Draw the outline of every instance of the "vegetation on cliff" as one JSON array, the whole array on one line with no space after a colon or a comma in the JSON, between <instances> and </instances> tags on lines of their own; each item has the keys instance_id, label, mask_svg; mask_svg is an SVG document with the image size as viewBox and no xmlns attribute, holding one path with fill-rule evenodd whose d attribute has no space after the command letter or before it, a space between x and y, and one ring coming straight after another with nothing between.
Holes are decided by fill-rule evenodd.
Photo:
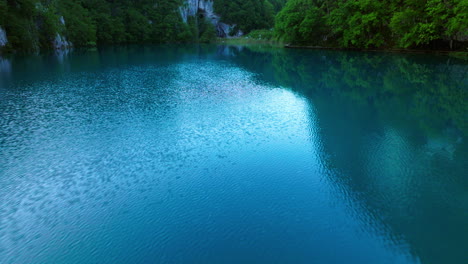
<instances>
[{"instance_id":1,"label":"vegetation on cliff","mask_svg":"<svg viewBox=\"0 0 468 264\"><path fill-rule=\"evenodd\" d=\"M178 9L182 4L183 0L167 0L163 1L145 0L39 0L0 0L0 26L7 32L8 44L4 49L8 50L19 50L29 52L52 48L54 39L58 33L64 36L76 46L89 46L111 44L138 43L189 42L195 41L207 31L214 32L204 21L188 23L183 22ZM214 38L212 33L204 34L204 40L208 37ZM198 27L197 23L202 24L202 27ZM192 29L197 26L197 30Z\"/></svg>"},{"instance_id":2,"label":"vegetation on cliff","mask_svg":"<svg viewBox=\"0 0 468 264\"><path fill-rule=\"evenodd\" d=\"M238 30L241 30L244 34L256 29L268 29L273 28L275 15L279 12L287 0L215 0L214 5L215 11L222 17L224 21L230 24L235 24Z\"/></svg>"},{"instance_id":3,"label":"vegetation on cliff","mask_svg":"<svg viewBox=\"0 0 468 264\"><path fill-rule=\"evenodd\" d=\"M170 43L193 42L212 42L216 37L216 28L203 16L190 17L185 24L181 16L180 9L184 4L185 0L167 0L161 1L147 0L5 0L0 0L0 28L6 32L8 43L5 47L0 47L5 51L15 51L34 52L54 48L54 41L59 35L59 40L68 40L76 47L101 45L135 43ZM254 29L272 28L274 24L274 17L284 4L285 0L235 0L231 1L223 0L216 0L214 3L216 12L222 17L223 21L236 25L236 31L240 30L246 34Z\"/></svg>"}]
</instances>

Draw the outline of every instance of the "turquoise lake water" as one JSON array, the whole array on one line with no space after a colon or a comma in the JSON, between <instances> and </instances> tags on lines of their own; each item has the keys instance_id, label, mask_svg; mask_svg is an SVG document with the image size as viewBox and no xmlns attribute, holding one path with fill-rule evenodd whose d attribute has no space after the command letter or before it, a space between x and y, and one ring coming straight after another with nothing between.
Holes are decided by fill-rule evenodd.
<instances>
[{"instance_id":1,"label":"turquoise lake water","mask_svg":"<svg viewBox=\"0 0 468 264\"><path fill-rule=\"evenodd\" d=\"M0 263L28 264L43 263L395 263L468 263L468 62L447 56L310 50L291 50L258 46L140 46L34 56L20 56L0 59Z\"/></svg>"}]
</instances>

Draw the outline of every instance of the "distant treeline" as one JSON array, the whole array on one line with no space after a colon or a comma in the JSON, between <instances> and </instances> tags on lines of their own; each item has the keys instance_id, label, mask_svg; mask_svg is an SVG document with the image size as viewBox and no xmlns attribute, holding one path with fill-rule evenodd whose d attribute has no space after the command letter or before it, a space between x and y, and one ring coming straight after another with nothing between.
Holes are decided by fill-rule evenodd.
<instances>
[{"instance_id":1,"label":"distant treeline","mask_svg":"<svg viewBox=\"0 0 468 264\"><path fill-rule=\"evenodd\" d=\"M277 37L292 44L330 46L350 48L395 48L462 49L467 47L468 35L468 0L340 0L336 1L324 0L288 0L286 5L277 16L275 27Z\"/></svg>"},{"instance_id":2,"label":"distant treeline","mask_svg":"<svg viewBox=\"0 0 468 264\"><path fill-rule=\"evenodd\" d=\"M7 32L8 42L7 48L15 50L32 51L51 48L53 40L58 33L65 37L76 46L93 46L97 44L137 43L153 42L178 42L191 41L193 36L188 24L182 22L178 9L182 4L182 0L166 0L162 1L146 0L23 0L0 0L0 26Z\"/></svg>"},{"instance_id":3,"label":"distant treeline","mask_svg":"<svg viewBox=\"0 0 468 264\"><path fill-rule=\"evenodd\" d=\"M171 43L194 42L210 42L216 38L216 32L214 26L205 19L202 15L189 18L186 24L181 19L180 8L187 2L183 0L0 0L0 27L6 32L8 43L2 50L33 52L52 48L54 40L58 34L76 47L112 44L137 43ZM214 0L215 12L221 16L224 22L236 25L236 29L247 33L254 29L269 28L274 27L274 18L277 12L283 7L286 0Z\"/></svg>"},{"instance_id":4,"label":"distant treeline","mask_svg":"<svg viewBox=\"0 0 468 264\"><path fill-rule=\"evenodd\" d=\"M322 0L214 0L214 11L221 16L222 21L231 25L236 25L233 32L240 30L246 34L254 30L265 29L257 32L260 38L275 38L290 44L353 48L412 48L435 49L455 49L462 50L468 48L468 0L340 0L336 1ZM179 8L185 4L185 0L0 0L0 29L4 31L8 40L7 45L0 50L34 52L53 48L55 39L70 41L76 47L114 44L137 43L159 43L210 42L216 38L216 28L201 15L190 17L185 24L182 19Z\"/></svg>"}]
</instances>

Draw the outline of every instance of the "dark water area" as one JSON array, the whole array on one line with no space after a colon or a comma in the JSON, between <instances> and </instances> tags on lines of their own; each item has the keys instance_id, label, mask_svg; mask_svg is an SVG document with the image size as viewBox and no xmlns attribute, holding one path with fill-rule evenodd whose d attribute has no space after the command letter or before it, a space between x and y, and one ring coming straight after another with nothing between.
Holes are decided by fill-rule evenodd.
<instances>
[{"instance_id":1,"label":"dark water area","mask_svg":"<svg viewBox=\"0 0 468 264\"><path fill-rule=\"evenodd\" d=\"M0 59L0 263L355 263L467 263L468 256L468 62L459 59L438 55L373 53L319 50L289 50L260 46L214 46L136 46Z\"/></svg>"}]
</instances>

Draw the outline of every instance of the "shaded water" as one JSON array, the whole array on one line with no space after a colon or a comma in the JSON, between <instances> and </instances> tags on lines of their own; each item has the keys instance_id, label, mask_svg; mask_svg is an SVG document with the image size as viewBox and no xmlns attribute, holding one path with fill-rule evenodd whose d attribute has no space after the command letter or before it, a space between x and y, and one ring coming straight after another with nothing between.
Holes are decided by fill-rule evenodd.
<instances>
[{"instance_id":1,"label":"shaded water","mask_svg":"<svg viewBox=\"0 0 468 264\"><path fill-rule=\"evenodd\" d=\"M0 263L465 263L468 259L467 97L468 67L466 62L444 56L273 49L261 47L194 46L180 47L155 46L111 49L44 56L0 59Z\"/></svg>"}]
</instances>

